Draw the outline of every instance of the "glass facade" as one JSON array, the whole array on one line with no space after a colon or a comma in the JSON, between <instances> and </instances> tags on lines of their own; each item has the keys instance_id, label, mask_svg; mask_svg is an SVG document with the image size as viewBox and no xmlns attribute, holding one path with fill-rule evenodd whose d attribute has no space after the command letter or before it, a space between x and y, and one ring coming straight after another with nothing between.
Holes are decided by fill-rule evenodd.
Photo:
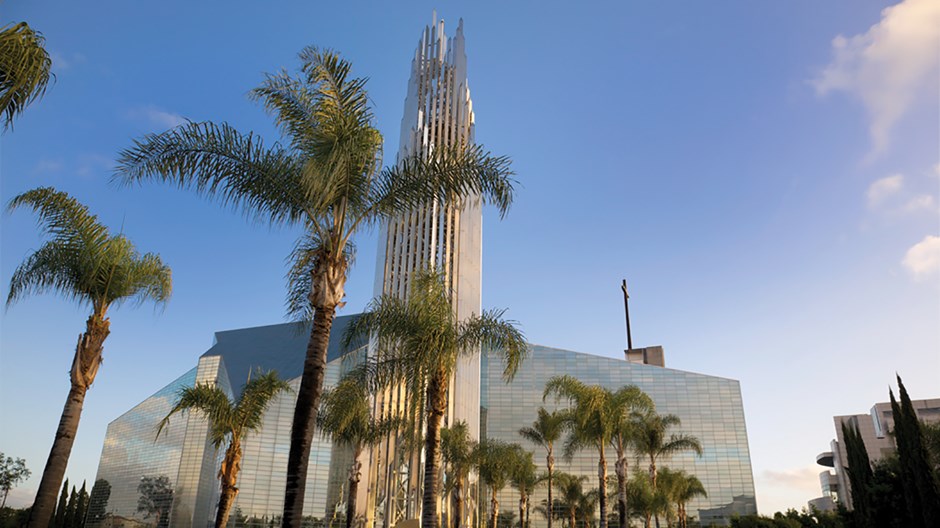
<instances>
[{"instance_id":1,"label":"glass facade","mask_svg":"<svg viewBox=\"0 0 940 528\"><path fill-rule=\"evenodd\" d=\"M96 481L100 491L93 497L87 524L89 528L108 527L213 527L220 489L217 474L224 450L216 451L208 440L208 425L201 415L187 412L174 416L157 439L157 426L170 410L180 389L200 383L216 383L232 397L239 391L254 369L277 370L282 378L287 379L293 391L272 401L264 415L262 428L243 439L243 457L238 484L239 492L231 513L231 525L257 527L278 525L282 509L292 418L308 336L308 328L294 323L216 333L213 347L201 357L197 366L108 425ZM343 485L352 459L348 449L333 447L329 441L315 436L312 446L308 473L304 514L313 521L327 524L337 511L344 511ZM330 388L354 362L344 361L338 342L350 316L335 319L324 386Z\"/></svg>"},{"instance_id":2,"label":"glass facade","mask_svg":"<svg viewBox=\"0 0 940 528\"><path fill-rule=\"evenodd\" d=\"M738 381L535 345L530 345L530 355L512 382L507 384L502 381L503 363L493 357L483 357L481 382L481 428L486 437L518 443L535 452L540 471L546 470L544 449L536 447L518 435L519 428L532 424L541 405L550 411L568 405L564 401L556 405L553 399L543 402L542 397L545 384L553 375L571 375L588 384L597 384L612 389L634 384L651 396L658 412L676 414L683 423L673 431L696 436L703 445L704 453L700 458L693 453L683 453L658 462L657 466L683 470L700 478L709 497L696 499L687 505L688 515L700 518L706 527L709 523L727 524L732 514L756 513L755 495L740 387ZM568 463L556 454L556 470L589 477L587 488L597 487L597 458L595 453L583 450ZM502 509L517 510L519 495L507 487L498 497ZM533 508L546 499L546 489L538 488L529 501ZM648 464L630 456L630 471L648 471ZM607 453L609 475L614 475L615 454L611 448ZM531 520L534 527L548 524L533 512ZM487 496L479 498L482 505L490 503Z\"/></svg>"}]
</instances>

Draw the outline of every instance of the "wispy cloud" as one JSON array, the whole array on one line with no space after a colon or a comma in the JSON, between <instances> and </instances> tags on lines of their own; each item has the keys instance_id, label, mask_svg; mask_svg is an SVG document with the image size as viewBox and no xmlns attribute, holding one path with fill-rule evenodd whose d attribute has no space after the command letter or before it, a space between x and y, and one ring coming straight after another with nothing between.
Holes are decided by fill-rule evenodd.
<instances>
[{"instance_id":1,"label":"wispy cloud","mask_svg":"<svg viewBox=\"0 0 940 528\"><path fill-rule=\"evenodd\" d=\"M55 51L51 51L50 56L52 63L53 69L60 71L68 70L77 65L85 63L87 59L83 54L76 52L66 53Z\"/></svg>"},{"instance_id":2,"label":"wispy cloud","mask_svg":"<svg viewBox=\"0 0 940 528\"><path fill-rule=\"evenodd\" d=\"M869 187L867 191L868 206L874 208L878 207L890 197L898 193L901 189L903 185L903 175L899 174L894 174L875 181Z\"/></svg>"},{"instance_id":3,"label":"wispy cloud","mask_svg":"<svg viewBox=\"0 0 940 528\"><path fill-rule=\"evenodd\" d=\"M90 153L92 154L83 154L78 157L78 167L76 172L79 176L86 177L92 176L98 173L106 172L110 172L114 165L114 160L106 156Z\"/></svg>"},{"instance_id":4,"label":"wispy cloud","mask_svg":"<svg viewBox=\"0 0 940 528\"><path fill-rule=\"evenodd\" d=\"M913 213L924 211L934 211L937 209L937 205L936 201L932 195L922 194L912 198L904 205L902 209L904 212Z\"/></svg>"},{"instance_id":5,"label":"wispy cloud","mask_svg":"<svg viewBox=\"0 0 940 528\"><path fill-rule=\"evenodd\" d=\"M915 280L923 279L940 271L940 236L928 235L921 241L908 249L902 262L903 266L911 273Z\"/></svg>"},{"instance_id":6,"label":"wispy cloud","mask_svg":"<svg viewBox=\"0 0 940 528\"><path fill-rule=\"evenodd\" d=\"M134 108L127 112L127 116L132 119L145 122L149 125L164 129L172 128L186 123L188 121L181 115L163 110L153 105L147 105Z\"/></svg>"},{"instance_id":7,"label":"wispy cloud","mask_svg":"<svg viewBox=\"0 0 940 528\"><path fill-rule=\"evenodd\" d=\"M811 495L820 493L818 474L823 470L814 466L805 466L805 467L781 470L764 470L760 475L758 479L775 487L784 487L801 491L805 491Z\"/></svg>"},{"instance_id":8,"label":"wispy cloud","mask_svg":"<svg viewBox=\"0 0 940 528\"><path fill-rule=\"evenodd\" d=\"M868 112L870 120L869 130L873 145L872 156L884 151L890 143L890 131L922 92L930 92L940 67L940 3L935 0L906 0L883 10L881 20L864 33L849 37L839 35L832 40L833 61L812 82L820 96L836 91L845 92L859 98Z\"/></svg>"},{"instance_id":9,"label":"wispy cloud","mask_svg":"<svg viewBox=\"0 0 940 528\"><path fill-rule=\"evenodd\" d=\"M40 159L33 169L33 173L42 174L58 172L65 166L61 161L53 159Z\"/></svg>"}]
</instances>

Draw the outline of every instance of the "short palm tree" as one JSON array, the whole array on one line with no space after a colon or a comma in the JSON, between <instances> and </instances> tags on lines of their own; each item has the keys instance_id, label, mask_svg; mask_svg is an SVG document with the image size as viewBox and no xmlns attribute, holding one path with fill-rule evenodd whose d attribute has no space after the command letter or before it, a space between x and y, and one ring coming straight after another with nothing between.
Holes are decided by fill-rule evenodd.
<instances>
[{"instance_id":1,"label":"short palm tree","mask_svg":"<svg viewBox=\"0 0 940 528\"><path fill-rule=\"evenodd\" d=\"M242 459L242 442L248 434L261 429L264 412L271 401L281 393L290 390L288 383L282 380L272 371L249 380L233 403L220 387L213 383L199 383L192 387L184 387L178 392L177 402L158 426L157 437L169 423L172 416L183 411L197 412L205 417L209 424L209 438L216 451L228 443L218 474L221 484L221 491L214 528L222 528L227 525L231 509L238 493L237 481Z\"/></svg>"},{"instance_id":2,"label":"short palm tree","mask_svg":"<svg viewBox=\"0 0 940 528\"><path fill-rule=\"evenodd\" d=\"M641 518L643 520L644 528L650 528L654 516L658 516L665 511L669 504L668 497L653 485L648 474L644 472L634 474L628 487L630 509L628 511L629 515Z\"/></svg>"},{"instance_id":3,"label":"short palm tree","mask_svg":"<svg viewBox=\"0 0 940 528\"><path fill-rule=\"evenodd\" d=\"M519 506L520 528L527 528L529 524L529 518L530 508L529 500L535 488L543 482L547 477L538 473L533 458L533 453L525 450L518 446L513 452L513 463L510 473L510 485L520 494Z\"/></svg>"},{"instance_id":4,"label":"short palm tree","mask_svg":"<svg viewBox=\"0 0 940 528\"><path fill-rule=\"evenodd\" d=\"M342 305L355 235L366 228L432 201L458 201L472 194L496 205L504 215L514 198L509 159L490 156L479 147L435 150L434 156L405 158L392 168L381 170L382 137L374 126L364 79L351 77L351 64L332 52L306 48L300 54L302 65L299 79L284 71L270 76L250 94L264 105L280 127L285 143L265 146L257 135L241 133L226 123L190 123L160 134L146 136L119 156L116 177L127 183L156 179L217 197L220 201L273 224L299 226L304 230L293 252L289 281L288 311L295 316L312 322L292 427L285 493L283 527L297 528L301 525L308 463L322 389L329 340L336 309Z\"/></svg>"},{"instance_id":5,"label":"short palm tree","mask_svg":"<svg viewBox=\"0 0 940 528\"><path fill-rule=\"evenodd\" d=\"M701 457L703 451L701 443L696 436L681 434L670 434L667 439L668 431L671 427L681 425L681 421L678 416L671 414L662 414L651 412L641 416L638 422L638 433L636 437L635 447L638 455L647 457L649 461L649 475L652 486L655 488L657 481L657 461L664 458L668 458L678 453L691 450Z\"/></svg>"},{"instance_id":6,"label":"short palm tree","mask_svg":"<svg viewBox=\"0 0 940 528\"><path fill-rule=\"evenodd\" d=\"M659 471L658 480L660 486L665 492L667 496L676 506L676 511L679 528L687 528L688 523L686 506L689 501L697 497L707 497L707 493L702 483L696 476L687 474L685 471L679 470L674 471L666 467Z\"/></svg>"},{"instance_id":7,"label":"short palm tree","mask_svg":"<svg viewBox=\"0 0 940 528\"><path fill-rule=\"evenodd\" d=\"M437 498L439 494L438 475L441 467L440 440L442 420L447 406L448 386L461 356L477 353L480 347L499 353L506 363L504 379L511 380L528 351L523 335L514 322L502 318L503 311L490 310L458 322L451 301L451 293L444 284L442 274L432 269L414 273L408 300L386 295L372 301L366 312L349 325L343 339L345 348L364 336L375 336L379 344L377 357L371 366L371 378L376 385L385 386L401 383L414 399L413 406L418 407L424 402L426 429L422 513L422 528L438 527Z\"/></svg>"},{"instance_id":8,"label":"short palm tree","mask_svg":"<svg viewBox=\"0 0 940 528\"><path fill-rule=\"evenodd\" d=\"M489 489L491 500L490 528L497 528L499 520L499 507L498 494L504 488L510 477L515 461L515 450L517 446L493 439L485 439L479 445L478 453L479 473L481 483ZM422 528L426 525L422 524Z\"/></svg>"},{"instance_id":9,"label":"short palm tree","mask_svg":"<svg viewBox=\"0 0 940 528\"><path fill-rule=\"evenodd\" d=\"M634 386L627 386L615 392L598 385L587 385L572 376L565 375L550 378L545 387L544 398L554 395L556 400L567 399L573 406L567 414L567 422L571 433L565 445L565 456L570 459L575 452L587 448L598 449L598 500L600 511L600 528L607 528L607 463L605 450L608 445L615 445L619 435L623 434L625 424L634 407L652 405L648 397Z\"/></svg>"},{"instance_id":10,"label":"short palm tree","mask_svg":"<svg viewBox=\"0 0 940 528\"><path fill-rule=\"evenodd\" d=\"M44 37L39 33L31 29L27 23L22 22L15 25L8 25L0 30L0 116L4 123L4 130L12 126L13 120L18 114L22 113L27 106L43 95L50 80L53 76L51 72L52 60L44 48Z\"/></svg>"},{"instance_id":11,"label":"short palm tree","mask_svg":"<svg viewBox=\"0 0 940 528\"><path fill-rule=\"evenodd\" d=\"M361 464L359 460L365 448L375 445L387 436L397 425L397 421L392 419L377 419L372 416L370 404L370 396L366 386L358 376L349 376L344 378L331 390L324 393L318 420L318 425L322 431L334 444L351 448L353 453L353 462L349 470L346 518L346 528L352 527L356 512L356 500L361 474Z\"/></svg>"},{"instance_id":12,"label":"short palm tree","mask_svg":"<svg viewBox=\"0 0 940 528\"><path fill-rule=\"evenodd\" d=\"M109 308L128 300L142 302L149 300L159 303L168 301L172 288L171 271L155 253L140 255L125 236L111 234L86 207L67 194L51 188L38 188L16 196L9 203L9 210L26 207L37 213L40 228L51 238L21 263L12 276L7 301L8 307L26 295L52 291L91 307L92 312L86 322L86 328L77 343L70 373L71 386L30 515L29 527L45 527L51 520L78 426L86 392L95 379L102 360L103 344L110 332Z\"/></svg>"},{"instance_id":13,"label":"short palm tree","mask_svg":"<svg viewBox=\"0 0 940 528\"><path fill-rule=\"evenodd\" d=\"M537 419L533 422L532 426L521 428L518 434L535 444L544 447L546 451L547 483L548 505L553 505L553 474L555 461L554 456L554 446L562 437L565 431L567 418L564 411L555 411L550 413L541 406L538 411ZM547 515L548 528L552 528L553 515Z\"/></svg>"},{"instance_id":14,"label":"short palm tree","mask_svg":"<svg viewBox=\"0 0 940 528\"><path fill-rule=\"evenodd\" d=\"M462 528L465 520L464 505L467 483L470 473L478 464L478 443L471 438L466 422L460 421L452 426L441 430L441 450L442 460L447 478L444 488L445 493L450 493L452 508L451 520L453 528Z\"/></svg>"},{"instance_id":15,"label":"short palm tree","mask_svg":"<svg viewBox=\"0 0 940 528\"><path fill-rule=\"evenodd\" d=\"M592 502L596 507L597 494L596 490L585 493L583 485L588 479L584 476L576 476L560 472L556 476L559 489L559 497L555 499L552 509L558 516L568 520L568 528L576 528L577 520Z\"/></svg>"}]
</instances>

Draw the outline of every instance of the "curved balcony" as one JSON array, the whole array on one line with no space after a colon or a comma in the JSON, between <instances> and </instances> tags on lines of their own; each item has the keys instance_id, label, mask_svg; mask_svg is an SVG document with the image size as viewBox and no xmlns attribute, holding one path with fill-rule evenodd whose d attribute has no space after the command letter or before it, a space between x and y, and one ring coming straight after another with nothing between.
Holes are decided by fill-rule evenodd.
<instances>
[{"instance_id":1,"label":"curved balcony","mask_svg":"<svg viewBox=\"0 0 940 528\"><path fill-rule=\"evenodd\" d=\"M832 452L824 452L817 455L816 461L819 465L832 468L834 465L834 458Z\"/></svg>"}]
</instances>

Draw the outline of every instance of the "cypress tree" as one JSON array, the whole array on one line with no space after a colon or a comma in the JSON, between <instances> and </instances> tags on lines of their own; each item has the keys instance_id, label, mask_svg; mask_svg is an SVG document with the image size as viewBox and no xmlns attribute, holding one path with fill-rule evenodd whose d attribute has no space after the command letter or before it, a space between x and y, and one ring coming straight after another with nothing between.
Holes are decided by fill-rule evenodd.
<instances>
[{"instance_id":1,"label":"cypress tree","mask_svg":"<svg viewBox=\"0 0 940 528\"><path fill-rule=\"evenodd\" d=\"M851 489L852 501L858 525L864 528L872 527L871 491L873 476L871 465L864 442L855 424L848 425L843 421L841 425L847 456L847 468Z\"/></svg>"},{"instance_id":2,"label":"cypress tree","mask_svg":"<svg viewBox=\"0 0 940 528\"><path fill-rule=\"evenodd\" d=\"M83 481L83 485L78 494L78 501L73 524L73 528L83 528L85 523L85 517L89 500L89 496L86 490L86 481Z\"/></svg>"},{"instance_id":3,"label":"cypress tree","mask_svg":"<svg viewBox=\"0 0 940 528\"><path fill-rule=\"evenodd\" d=\"M907 506L911 517L918 526L931 527L940 526L940 487L931 468L921 426L908 394L899 376L897 376L901 401L899 405L890 389L889 393L895 425L895 435L900 463L900 474L905 492Z\"/></svg>"},{"instance_id":4,"label":"cypress tree","mask_svg":"<svg viewBox=\"0 0 940 528\"><path fill-rule=\"evenodd\" d=\"M73 484L71 491L68 504L66 510L64 524L64 528L75 528L75 517L78 501L79 500L77 490Z\"/></svg>"},{"instance_id":5,"label":"cypress tree","mask_svg":"<svg viewBox=\"0 0 940 528\"><path fill-rule=\"evenodd\" d=\"M55 514L53 524L54 528L64 528L65 517L68 499L68 479L66 479L63 485L58 504Z\"/></svg>"}]
</instances>

